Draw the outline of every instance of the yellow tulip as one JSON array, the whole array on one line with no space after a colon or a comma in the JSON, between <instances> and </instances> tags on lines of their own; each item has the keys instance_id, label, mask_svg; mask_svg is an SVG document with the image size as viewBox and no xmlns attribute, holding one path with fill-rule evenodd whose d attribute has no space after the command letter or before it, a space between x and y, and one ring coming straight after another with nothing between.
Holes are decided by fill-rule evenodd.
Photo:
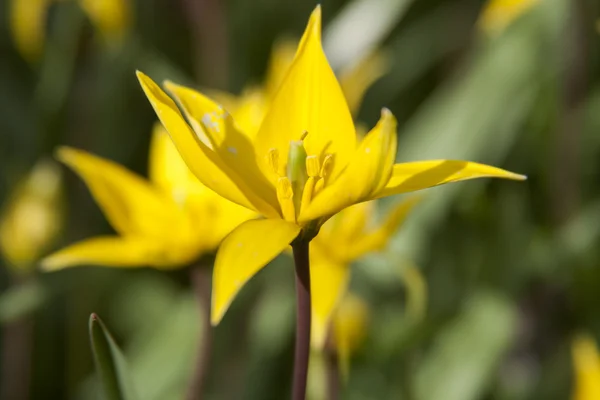
<instances>
[{"instance_id":1,"label":"yellow tulip","mask_svg":"<svg viewBox=\"0 0 600 400\"><path fill-rule=\"evenodd\" d=\"M62 227L63 215L62 208L61 175L57 165L48 161L42 161L35 166L29 176L17 189L9 200L2 214L0 221L0 251L10 266L18 273L30 271L34 264L53 242Z\"/></svg>"},{"instance_id":2,"label":"yellow tulip","mask_svg":"<svg viewBox=\"0 0 600 400\"><path fill-rule=\"evenodd\" d=\"M254 216L253 212L230 202L219 196L198 182L181 159L170 139L158 123L153 132L150 156L149 182L115 163L76 149L60 148L57 156L83 178L94 197L118 235L99 236L74 244L47 257L41 262L45 270L55 270L83 264L124 267L152 266L158 268L173 268L185 266L207 253L214 252L221 240L234 228L242 222Z\"/></svg>"},{"instance_id":3,"label":"yellow tulip","mask_svg":"<svg viewBox=\"0 0 600 400\"><path fill-rule=\"evenodd\" d=\"M312 305L312 345L320 349L324 346L329 329L331 317L340 301L345 295L350 278L350 264L371 252L382 250L398 227L404 220L417 201L418 197L414 196L398 204L384 219L380 225L373 224L374 202L367 202L354 205L345 209L323 224L318 234L310 244L311 288L313 292Z\"/></svg>"},{"instance_id":4,"label":"yellow tulip","mask_svg":"<svg viewBox=\"0 0 600 400\"><path fill-rule=\"evenodd\" d=\"M478 23L482 30L490 34L496 34L500 32L513 21L517 19L535 5L540 0L488 0L488 1L482 12Z\"/></svg>"},{"instance_id":5,"label":"yellow tulip","mask_svg":"<svg viewBox=\"0 0 600 400\"><path fill-rule=\"evenodd\" d=\"M447 183L482 177L498 177L523 181L524 176L493 167L468 161L438 160L394 164L396 153L396 120L389 110L383 108L380 121L358 145L353 120L341 88L323 52L321 41L321 9L319 5L312 14L293 61L268 110L254 139L241 132L230 114L221 106L195 90L166 81L165 86L182 108L185 119L173 100L149 77L138 71L138 78L146 95L186 163L199 180L220 195L265 217L244 222L224 240L217 254L213 278L212 323L218 324L236 294L246 281L297 239L304 243L314 237L323 223L338 212L351 205L387 196L419 190Z\"/></svg>"},{"instance_id":6,"label":"yellow tulip","mask_svg":"<svg viewBox=\"0 0 600 400\"><path fill-rule=\"evenodd\" d=\"M16 47L20 54L29 62L36 62L42 54L46 36L47 18L47 12L52 4L61 0L10 0L10 31ZM118 41L122 38L130 25L130 7L129 0L77 0L89 19L105 40L109 42Z\"/></svg>"},{"instance_id":7,"label":"yellow tulip","mask_svg":"<svg viewBox=\"0 0 600 400\"><path fill-rule=\"evenodd\" d=\"M593 400L600 399L600 356L596 344L592 338L588 336L580 336L573 342L572 351L573 360L575 371L575 385L572 400Z\"/></svg>"}]
</instances>

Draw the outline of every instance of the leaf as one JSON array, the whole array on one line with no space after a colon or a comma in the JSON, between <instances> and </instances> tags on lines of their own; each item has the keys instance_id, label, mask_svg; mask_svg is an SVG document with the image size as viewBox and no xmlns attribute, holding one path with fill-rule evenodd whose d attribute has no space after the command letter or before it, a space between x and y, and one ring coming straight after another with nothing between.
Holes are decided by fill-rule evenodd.
<instances>
[{"instance_id":1,"label":"leaf","mask_svg":"<svg viewBox=\"0 0 600 400\"><path fill-rule=\"evenodd\" d=\"M130 375L126 361L121 351L99 317L95 314L91 314L89 322L89 329L92 348L95 363L102 387L104 387L105 399L110 400L132 400L137 399L131 380Z\"/></svg>"}]
</instances>

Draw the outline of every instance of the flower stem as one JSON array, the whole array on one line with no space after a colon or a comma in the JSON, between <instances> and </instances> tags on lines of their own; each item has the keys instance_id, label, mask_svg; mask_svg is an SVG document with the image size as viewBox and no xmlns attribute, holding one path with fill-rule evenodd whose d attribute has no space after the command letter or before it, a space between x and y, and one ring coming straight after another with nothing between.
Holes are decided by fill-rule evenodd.
<instances>
[{"instance_id":1,"label":"flower stem","mask_svg":"<svg viewBox=\"0 0 600 400\"><path fill-rule=\"evenodd\" d=\"M306 240L299 239L292 243L295 265L296 289L297 300L296 327L296 335L293 382L292 400L305 400L310 347L311 327L311 299L310 280L309 257L309 242Z\"/></svg>"},{"instance_id":2,"label":"flower stem","mask_svg":"<svg viewBox=\"0 0 600 400\"><path fill-rule=\"evenodd\" d=\"M203 398L211 356L212 344L212 329L210 319L210 312L211 300L210 300L211 286L210 267L202 262L197 265L191 267L190 272L191 283L200 306L201 313L200 317L202 320L200 342L198 346L194 371L189 382L188 390L186 400L199 400Z\"/></svg>"}]
</instances>

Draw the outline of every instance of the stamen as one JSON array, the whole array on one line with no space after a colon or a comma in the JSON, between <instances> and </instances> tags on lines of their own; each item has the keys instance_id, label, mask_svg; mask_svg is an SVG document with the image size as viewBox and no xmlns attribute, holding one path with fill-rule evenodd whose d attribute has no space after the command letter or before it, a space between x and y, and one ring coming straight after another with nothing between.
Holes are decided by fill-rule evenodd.
<instances>
[{"instance_id":1,"label":"stamen","mask_svg":"<svg viewBox=\"0 0 600 400\"><path fill-rule=\"evenodd\" d=\"M331 154L326 154L324 158L319 175L323 178L327 177L329 173L332 166L333 160L333 155Z\"/></svg>"},{"instance_id":2,"label":"stamen","mask_svg":"<svg viewBox=\"0 0 600 400\"><path fill-rule=\"evenodd\" d=\"M268 152L267 157L267 161L269 166L273 172L274 173L279 176L281 175L279 172L279 152L277 148L270 148Z\"/></svg>"},{"instance_id":3,"label":"stamen","mask_svg":"<svg viewBox=\"0 0 600 400\"><path fill-rule=\"evenodd\" d=\"M313 155L311 156L306 157L306 165L307 175L310 177L318 177L319 175L320 168L319 167L319 160L317 156Z\"/></svg>"},{"instance_id":4,"label":"stamen","mask_svg":"<svg viewBox=\"0 0 600 400\"><path fill-rule=\"evenodd\" d=\"M294 194L290 180L286 177L280 177L277 181L276 189L277 193L277 197L281 207L284 219L291 222L296 222L295 208L293 200L293 196Z\"/></svg>"}]
</instances>

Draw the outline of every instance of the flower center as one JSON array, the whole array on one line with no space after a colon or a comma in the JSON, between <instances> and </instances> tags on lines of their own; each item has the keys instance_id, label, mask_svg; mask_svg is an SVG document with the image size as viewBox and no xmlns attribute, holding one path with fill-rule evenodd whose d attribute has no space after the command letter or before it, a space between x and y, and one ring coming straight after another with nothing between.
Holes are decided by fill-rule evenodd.
<instances>
[{"instance_id":1,"label":"flower center","mask_svg":"<svg viewBox=\"0 0 600 400\"><path fill-rule=\"evenodd\" d=\"M304 140L309 132L305 132L299 141L291 141L289 150L287 163L280 165L279 151L274 148L269 150L267 157L269 165L278 178L276 186L277 196L285 220L296 223L300 212L311 202L312 198L322 190L325 184L333 158L332 154L325 154L321 163L317 155L307 155L304 145Z\"/></svg>"}]
</instances>

